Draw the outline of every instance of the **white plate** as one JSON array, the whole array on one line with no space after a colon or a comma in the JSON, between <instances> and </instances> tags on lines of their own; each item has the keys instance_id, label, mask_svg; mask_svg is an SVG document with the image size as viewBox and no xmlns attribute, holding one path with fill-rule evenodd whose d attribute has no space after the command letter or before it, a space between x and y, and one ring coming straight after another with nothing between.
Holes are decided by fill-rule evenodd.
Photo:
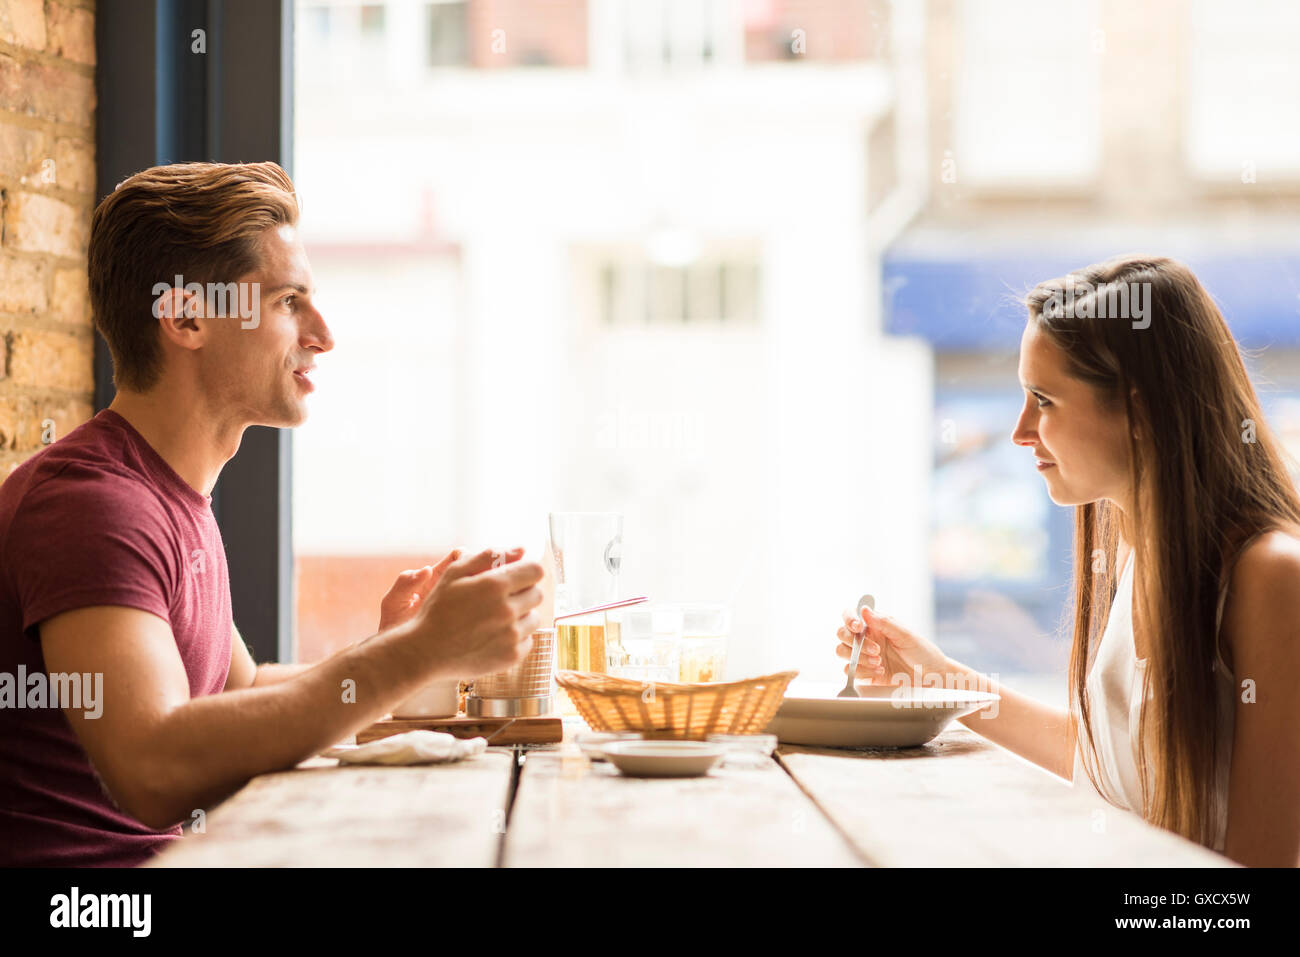
<instances>
[{"instance_id":1,"label":"white plate","mask_svg":"<svg viewBox=\"0 0 1300 957\"><path fill-rule=\"evenodd\" d=\"M637 732L585 732L577 734L575 742L584 755L593 761L605 761L604 747L612 742L622 740L644 740L641 734Z\"/></svg>"},{"instance_id":2,"label":"white plate","mask_svg":"<svg viewBox=\"0 0 1300 957\"><path fill-rule=\"evenodd\" d=\"M607 742L601 746L606 760L614 764L623 774L640 777L689 777L705 775L722 760L726 753L726 746L702 741L629 741Z\"/></svg>"},{"instance_id":3,"label":"white plate","mask_svg":"<svg viewBox=\"0 0 1300 957\"><path fill-rule=\"evenodd\" d=\"M953 720L974 712L1001 697L995 693L942 688L859 685L860 698L837 698L832 690L813 694L799 688L800 696L787 694L767 730L785 743L821 746L885 747L905 747L922 745L935 737Z\"/></svg>"}]
</instances>

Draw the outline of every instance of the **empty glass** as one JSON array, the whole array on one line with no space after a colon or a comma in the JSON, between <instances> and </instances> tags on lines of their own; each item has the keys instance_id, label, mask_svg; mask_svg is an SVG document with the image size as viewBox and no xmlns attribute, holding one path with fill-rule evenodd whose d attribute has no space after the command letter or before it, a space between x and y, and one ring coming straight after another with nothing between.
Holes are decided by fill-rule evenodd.
<instances>
[{"instance_id":1,"label":"empty glass","mask_svg":"<svg viewBox=\"0 0 1300 957\"><path fill-rule=\"evenodd\" d=\"M619 641L607 645L609 656L609 670L611 674L635 680L661 682L676 682L680 680L680 648L683 618L681 608L673 605L639 605L607 612L610 617L621 616L617 632Z\"/></svg>"},{"instance_id":2,"label":"empty glass","mask_svg":"<svg viewBox=\"0 0 1300 957\"><path fill-rule=\"evenodd\" d=\"M597 512L567 512L549 514L550 547L555 568L555 614L561 615L617 600L617 585L621 556L623 516L619 513Z\"/></svg>"}]
</instances>

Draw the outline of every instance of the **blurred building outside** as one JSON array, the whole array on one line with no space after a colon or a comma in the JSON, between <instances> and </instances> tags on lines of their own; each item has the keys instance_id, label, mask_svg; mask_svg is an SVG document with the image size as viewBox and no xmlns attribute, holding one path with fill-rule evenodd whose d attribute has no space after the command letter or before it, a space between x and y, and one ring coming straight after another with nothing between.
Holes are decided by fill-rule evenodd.
<instances>
[{"instance_id":1,"label":"blurred building outside","mask_svg":"<svg viewBox=\"0 0 1300 957\"><path fill-rule=\"evenodd\" d=\"M937 640L948 654L1062 705L1067 643L1055 632L1068 602L1070 511L1051 504L1026 451L1009 442L1022 399L1015 368L1023 311L1014 300L1036 282L1123 251L1155 251L1185 258L1216 297L1244 346L1267 348L1251 365L1271 419L1300 451L1300 335L1295 228L1300 205L1300 69L1290 55L1300 32L1288 3L981 0L918 3L863 0L621 0L349 4L299 0L296 15L295 179L303 202L303 234L337 349L320 360L310 421L295 434L294 540L298 577L298 659L314 660L375 630L378 601L397 573L458 545L523 543L540 552L548 510L621 510L625 515L622 591L670 601L725 600L734 608L729 678L792 667L819 681L841 674L831 650L840 610L870 590L882 612Z\"/></svg>"}]
</instances>

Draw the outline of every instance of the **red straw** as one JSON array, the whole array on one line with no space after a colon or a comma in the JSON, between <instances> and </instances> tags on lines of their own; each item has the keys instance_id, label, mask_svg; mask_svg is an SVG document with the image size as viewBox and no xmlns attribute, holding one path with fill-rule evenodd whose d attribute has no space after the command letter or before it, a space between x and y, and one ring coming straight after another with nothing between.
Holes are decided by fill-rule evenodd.
<instances>
[{"instance_id":1,"label":"red straw","mask_svg":"<svg viewBox=\"0 0 1300 957\"><path fill-rule=\"evenodd\" d=\"M642 596L591 607L578 611L554 617L556 621L566 618L574 617L596 612L638 604L648 601L648 596Z\"/></svg>"}]
</instances>

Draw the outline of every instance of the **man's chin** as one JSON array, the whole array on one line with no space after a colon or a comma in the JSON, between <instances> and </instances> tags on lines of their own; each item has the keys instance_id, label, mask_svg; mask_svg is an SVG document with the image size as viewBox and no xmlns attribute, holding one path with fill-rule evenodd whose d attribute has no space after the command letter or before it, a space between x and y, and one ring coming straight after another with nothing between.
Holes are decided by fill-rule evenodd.
<instances>
[{"instance_id":1,"label":"man's chin","mask_svg":"<svg viewBox=\"0 0 1300 957\"><path fill-rule=\"evenodd\" d=\"M305 423L308 418L308 410L305 403L300 402L268 413L262 417L255 424L275 428L295 428Z\"/></svg>"},{"instance_id":2,"label":"man's chin","mask_svg":"<svg viewBox=\"0 0 1300 957\"><path fill-rule=\"evenodd\" d=\"M308 411L304 403L297 411L295 415L291 416L288 421L283 422L280 427L285 428L295 428L305 423L308 418Z\"/></svg>"}]
</instances>

